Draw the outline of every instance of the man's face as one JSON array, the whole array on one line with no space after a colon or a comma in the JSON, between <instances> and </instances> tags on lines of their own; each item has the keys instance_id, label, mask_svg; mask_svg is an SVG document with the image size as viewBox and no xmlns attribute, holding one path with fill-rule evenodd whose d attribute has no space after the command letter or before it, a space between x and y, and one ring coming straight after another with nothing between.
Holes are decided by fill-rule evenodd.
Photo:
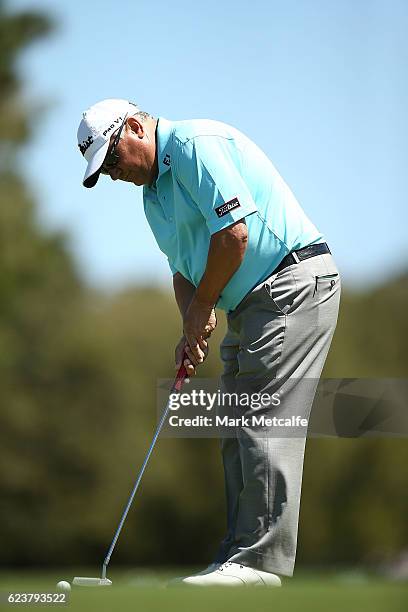
<instances>
[{"instance_id":1,"label":"man's face","mask_svg":"<svg viewBox=\"0 0 408 612\"><path fill-rule=\"evenodd\" d=\"M115 152L118 158L117 164L112 168L108 166L102 169L114 180L120 180L132 183L139 186L144 185L150 185L155 178L156 171L155 156L155 138L151 138L145 122L141 122L137 117L128 117L122 131L121 138L116 147ZM117 132L111 136L108 154L110 152L116 136Z\"/></svg>"}]
</instances>

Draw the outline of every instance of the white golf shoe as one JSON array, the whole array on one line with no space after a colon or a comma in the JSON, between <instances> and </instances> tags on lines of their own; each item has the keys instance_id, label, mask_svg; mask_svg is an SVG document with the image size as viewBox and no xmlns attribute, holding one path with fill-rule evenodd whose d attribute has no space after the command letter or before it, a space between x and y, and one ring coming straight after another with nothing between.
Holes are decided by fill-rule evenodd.
<instances>
[{"instance_id":1,"label":"white golf shoe","mask_svg":"<svg viewBox=\"0 0 408 612\"><path fill-rule=\"evenodd\" d=\"M181 582L188 585L199 586L272 586L276 587L281 586L281 579L275 574L255 569L232 562L226 562L210 573L205 573L198 574L184 578Z\"/></svg>"},{"instance_id":2,"label":"white golf shoe","mask_svg":"<svg viewBox=\"0 0 408 612\"><path fill-rule=\"evenodd\" d=\"M193 575L196 576L201 576L206 575L215 571L220 568L221 564L222 563L212 562L203 570Z\"/></svg>"},{"instance_id":3,"label":"white golf shoe","mask_svg":"<svg viewBox=\"0 0 408 612\"><path fill-rule=\"evenodd\" d=\"M218 569L221 565L221 563L211 562L205 569L198 572L189 577L184 576L171 579L167 584L168 588L169 587L177 586L183 583L186 578L191 578L199 576L203 576L213 572Z\"/></svg>"}]
</instances>

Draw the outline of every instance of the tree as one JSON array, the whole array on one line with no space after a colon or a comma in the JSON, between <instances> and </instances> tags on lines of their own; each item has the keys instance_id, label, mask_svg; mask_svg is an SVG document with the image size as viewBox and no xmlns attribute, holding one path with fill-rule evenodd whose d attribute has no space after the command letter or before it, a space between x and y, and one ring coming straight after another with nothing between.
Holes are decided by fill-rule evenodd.
<instances>
[{"instance_id":1,"label":"tree","mask_svg":"<svg viewBox=\"0 0 408 612\"><path fill-rule=\"evenodd\" d=\"M46 234L36 223L35 206L29 187L15 169L17 152L30 138L30 123L16 61L31 42L52 32L52 24L45 16L31 12L9 15L0 0L0 441L1 540L0 563L4 565L67 563L93 563L102 559L155 428L157 411L155 392L157 379L172 375L173 350L180 332L180 321L173 297L155 288L134 288L108 299L82 285L61 233ZM299 558L306 562L350 561L395 553L407 543L406 506L402 493L407 489L407 475L403 469L405 441L381 440L314 440L307 450ZM143 483L143 491L128 518L125 533L114 555L117 563L175 563L208 561L223 533L223 482L217 440L160 439ZM407 365L407 275L369 292L357 294L344 291L339 322L325 372L327 376L405 376ZM220 317L209 358L200 376L217 377L221 369L216 350L226 322Z\"/></svg>"}]
</instances>

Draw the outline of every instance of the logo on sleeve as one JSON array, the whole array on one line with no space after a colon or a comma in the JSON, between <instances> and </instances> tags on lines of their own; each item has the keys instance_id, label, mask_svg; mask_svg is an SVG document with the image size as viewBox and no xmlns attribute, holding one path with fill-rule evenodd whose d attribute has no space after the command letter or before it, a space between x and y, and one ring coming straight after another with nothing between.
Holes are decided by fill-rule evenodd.
<instances>
[{"instance_id":1,"label":"logo on sleeve","mask_svg":"<svg viewBox=\"0 0 408 612\"><path fill-rule=\"evenodd\" d=\"M224 203L215 209L216 214L220 218L236 208L240 207L240 204L238 198L233 198L233 199L229 201Z\"/></svg>"}]
</instances>

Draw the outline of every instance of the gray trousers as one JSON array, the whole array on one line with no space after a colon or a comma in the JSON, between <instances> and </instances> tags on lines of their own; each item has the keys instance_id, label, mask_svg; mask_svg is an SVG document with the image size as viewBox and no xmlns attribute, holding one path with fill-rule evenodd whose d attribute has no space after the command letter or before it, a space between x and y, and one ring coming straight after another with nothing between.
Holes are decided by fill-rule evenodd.
<instances>
[{"instance_id":1,"label":"gray trousers","mask_svg":"<svg viewBox=\"0 0 408 612\"><path fill-rule=\"evenodd\" d=\"M278 411L280 417L295 415L309 416L319 378L324 365L336 325L340 298L340 277L332 256L326 253L294 264L273 275L250 292L234 311L228 314L228 330L220 348L224 369L222 377L222 391L230 393L264 392L271 394L278 390L283 393L284 401ZM217 562L231 561L266 571L288 576L293 576L295 561L306 432L280 435L273 429L260 431L247 426L237 426L232 437L221 439L227 502L227 532L216 557ZM257 412L251 407L231 406L233 416L247 416Z\"/></svg>"}]
</instances>

